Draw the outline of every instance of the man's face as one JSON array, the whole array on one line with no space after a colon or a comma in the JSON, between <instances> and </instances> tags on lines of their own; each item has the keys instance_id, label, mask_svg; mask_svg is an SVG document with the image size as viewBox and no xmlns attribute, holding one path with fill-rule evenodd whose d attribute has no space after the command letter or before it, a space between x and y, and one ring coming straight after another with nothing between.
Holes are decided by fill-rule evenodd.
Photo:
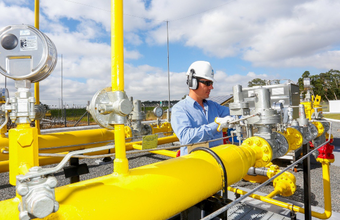
<instances>
[{"instance_id":1,"label":"man's face","mask_svg":"<svg viewBox=\"0 0 340 220\"><path fill-rule=\"evenodd\" d=\"M196 93L200 98L205 99L209 98L210 92L213 88L213 86L212 81L205 79L197 79L199 84L198 89L197 88ZM210 86L209 84L210 82ZM206 82L208 83L205 83ZM206 85L207 84L209 85Z\"/></svg>"}]
</instances>

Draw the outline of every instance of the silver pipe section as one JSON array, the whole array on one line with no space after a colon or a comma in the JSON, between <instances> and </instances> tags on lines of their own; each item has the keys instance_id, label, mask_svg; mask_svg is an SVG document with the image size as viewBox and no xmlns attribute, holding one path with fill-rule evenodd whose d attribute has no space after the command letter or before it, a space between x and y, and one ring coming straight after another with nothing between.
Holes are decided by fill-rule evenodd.
<instances>
[{"instance_id":1,"label":"silver pipe section","mask_svg":"<svg viewBox=\"0 0 340 220\"><path fill-rule=\"evenodd\" d=\"M255 109L269 109L271 108L270 101L270 94L269 90L264 88L260 88L255 91L256 97L255 105Z\"/></svg>"},{"instance_id":2,"label":"silver pipe section","mask_svg":"<svg viewBox=\"0 0 340 220\"><path fill-rule=\"evenodd\" d=\"M293 163L284 169L279 173L275 175L271 178L266 181L257 187L227 205L221 208L207 216L201 219L202 220L210 220L216 217L222 213L226 211L230 208L237 203L238 203L261 188L269 183L274 179L294 166L298 163L306 158L312 154L321 147L330 142L331 132L329 134L328 141L325 142L318 147L311 151L307 154L302 157L298 160ZM327 122L330 123L330 132L331 130L331 122Z\"/></svg>"}]
</instances>

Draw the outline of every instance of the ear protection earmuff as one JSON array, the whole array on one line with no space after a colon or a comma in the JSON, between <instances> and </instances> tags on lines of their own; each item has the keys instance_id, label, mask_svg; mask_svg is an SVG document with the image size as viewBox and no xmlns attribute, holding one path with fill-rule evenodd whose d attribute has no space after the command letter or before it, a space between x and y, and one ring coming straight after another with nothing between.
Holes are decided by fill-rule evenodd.
<instances>
[{"instance_id":1,"label":"ear protection earmuff","mask_svg":"<svg viewBox=\"0 0 340 220\"><path fill-rule=\"evenodd\" d=\"M194 69L191 69L189 74L188 77L187 82L189 89L195 90L198 89L198 82L196 76L195 78L195 73Z\"/></svg>"}]
</instances>

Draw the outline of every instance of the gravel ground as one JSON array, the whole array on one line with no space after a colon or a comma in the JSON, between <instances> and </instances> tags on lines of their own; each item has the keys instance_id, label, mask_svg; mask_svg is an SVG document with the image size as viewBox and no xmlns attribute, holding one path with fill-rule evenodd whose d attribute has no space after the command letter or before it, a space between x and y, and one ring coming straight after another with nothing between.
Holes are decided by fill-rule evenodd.
<instances>
[{"instance_id":1,"label":"gravel ground","mask_svg":"<svg viewBox=\"0 0 340 220\"><path fill-rule=\"evenodd\" d=\"M311 156L311 169L310 173L311 177L311 202L313 206L324 207L322 173L321 165ZM330 165L331 183L332 205L332 210L336 212L340 212L340 167L338 166ZM87 179L109 174L112 173L113 167L112 162L100 165L96 164L95 160L83 159L79 163L87 163L90 173L81 176L81 181ZM136 154L128 155L129 161L129 167L132 168L168 159L168 157L146 153L140 153ZM8 184L8 173L0 173L0 201L11 198L15 196L15 187ZM296 179L297 190L293 196L286 198L303 203L303 174L301 166L298 168L298 172L294 172ZM332 123L332 133L334 137L336 147L334 151L340 152L340 122ZM63 172L60 172L55 174L58 180L58 186L69 184L69 179L65 179ZM234 185L237 186L241 186L250 189L254 188L258 185L244 181L240 181ZM271 192L273 188L271 183L267 186L263 187L260 191L266 193ZM284 166L288 164L280 163L279 166ZM166 147L170 145L162 145ZM52 167L56 165L48 165Z\"/></svg>"}]
</instances>

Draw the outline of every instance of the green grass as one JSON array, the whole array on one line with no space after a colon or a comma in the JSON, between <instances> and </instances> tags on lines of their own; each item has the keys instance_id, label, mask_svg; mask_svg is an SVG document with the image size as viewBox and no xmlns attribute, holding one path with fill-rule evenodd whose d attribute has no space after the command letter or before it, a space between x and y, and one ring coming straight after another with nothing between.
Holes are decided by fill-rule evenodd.
<instances>
[{"instance_id":1,"label":"green grass","mask_svg":"<svg viewBox=\"0 0 340 220\"><path fill-rule=\"evenodd\" d=\"M336 113L331 113L333 114L323 114L325 118L340 120L340 114ZM321 102L320 104L322 107L322 111L325 112L329 112L329 106L328 102Z\"/></svg>"},{"instance_id":2,"label":"green grass","mask_svg":"<svg viewBox=\"0 0 340 220\"><path fill-rule=\"evenodd\" d=\"M335 119L340 120L340 114L324 114L324 116L327 120L327 118L331 119Z\"/></svg>"}]
</instances>

